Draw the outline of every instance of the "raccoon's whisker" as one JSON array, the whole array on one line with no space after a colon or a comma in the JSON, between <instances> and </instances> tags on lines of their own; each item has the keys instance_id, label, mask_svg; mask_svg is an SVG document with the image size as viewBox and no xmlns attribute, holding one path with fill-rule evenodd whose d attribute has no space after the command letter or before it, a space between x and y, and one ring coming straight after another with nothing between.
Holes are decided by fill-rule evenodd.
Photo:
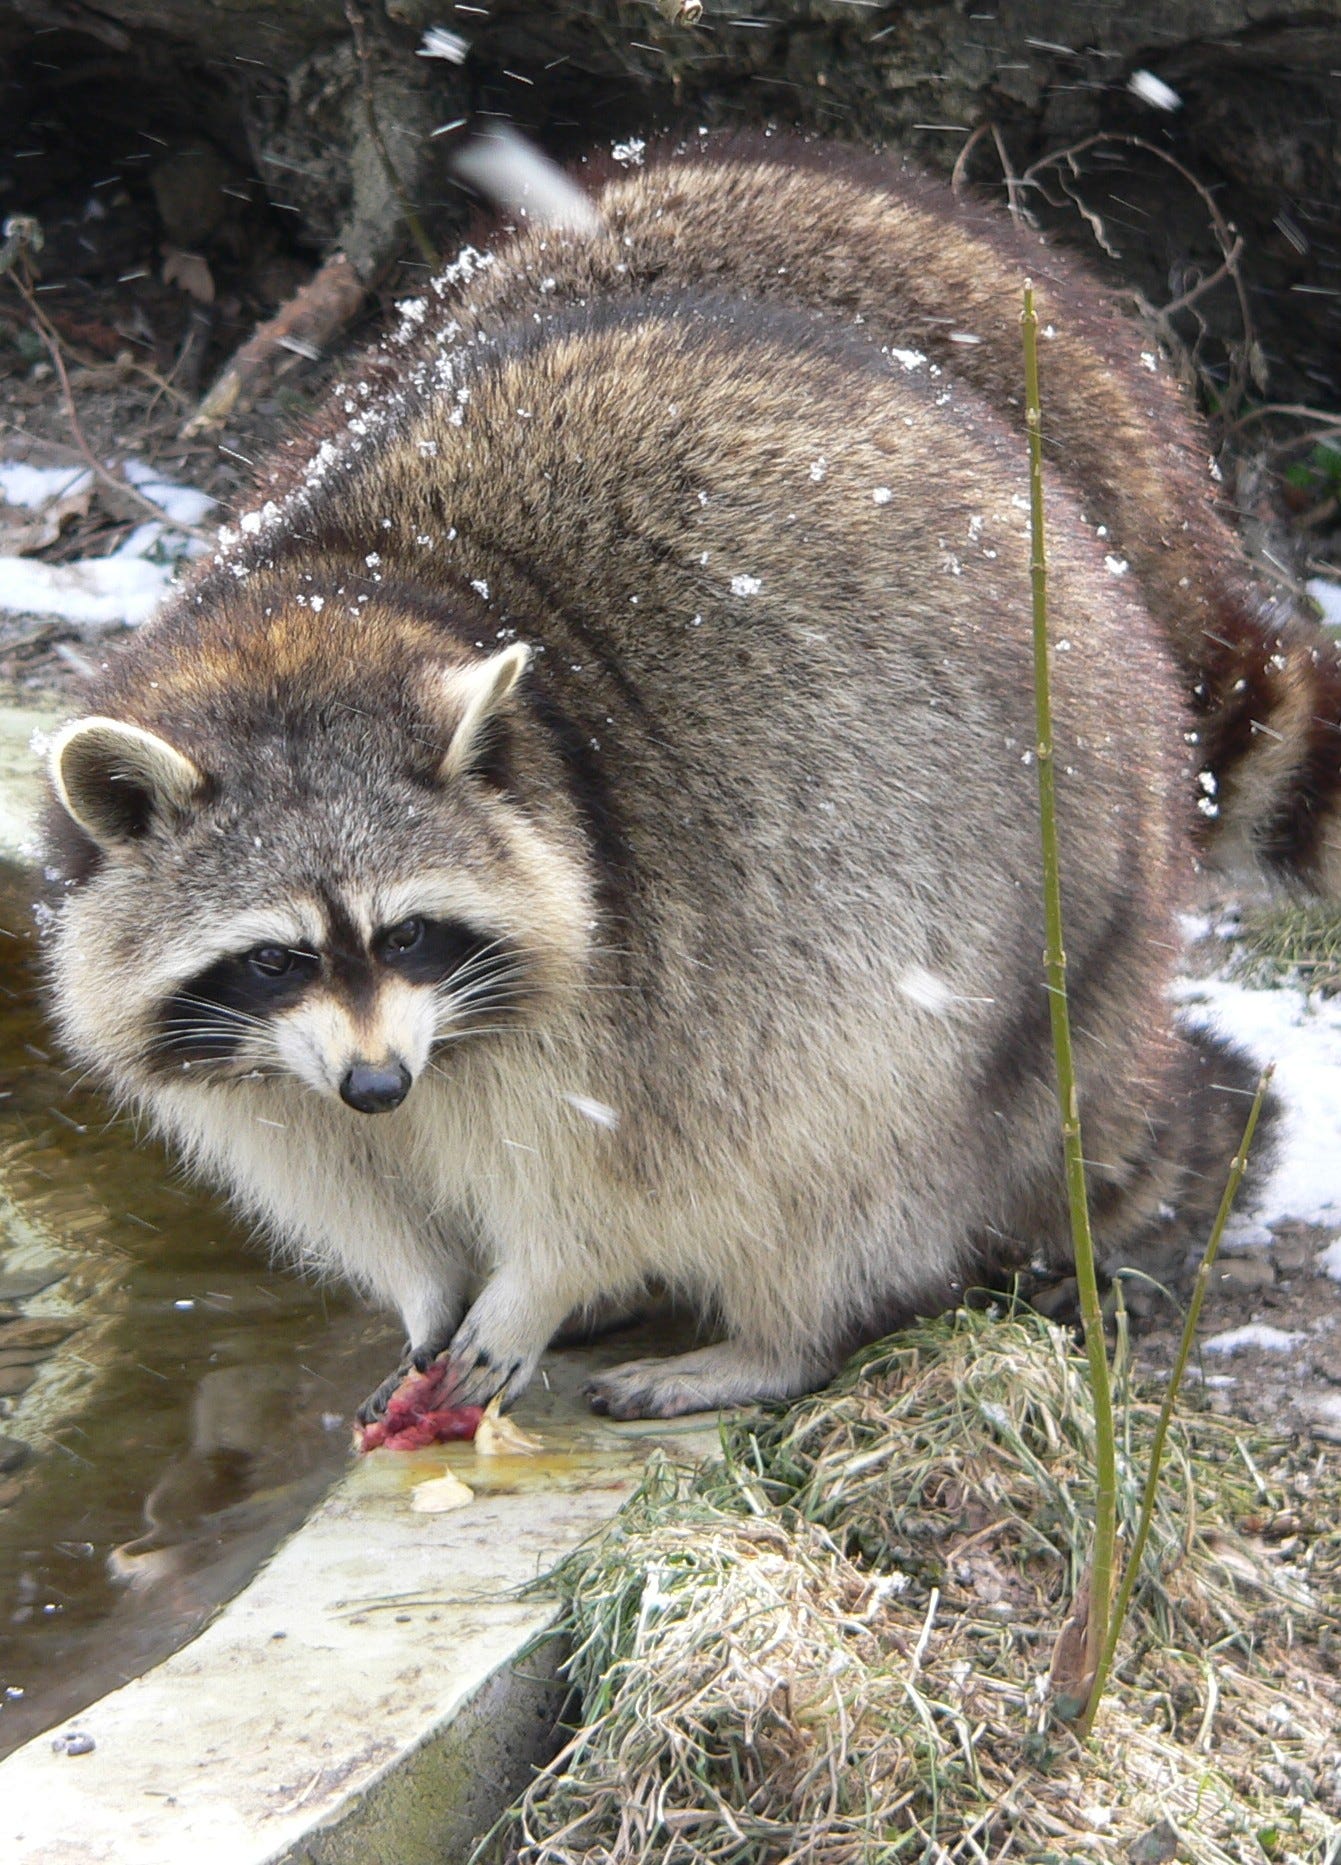
<instances>
[{"instance_id":1,"label":"raccoon's whisker","mask_svg":"<svg viewBox=\"0 0 1341 1865\"><path fill-rule=\"evenodd\" d=\"M522 1001L532 994L520 982L487 979L479 981L472 988L462 991L455 990L445 993L439 1001L445 1006L454 1009L510 1001Z\"/></svg>"},{"instance_id":2,"label":"raccoon's whisker","mask_svg":"<svg viewBox=\"0 0 1341 1865\"><path fill-rule=\"evenodd\" d=\"M468 1029L445 1029L433 1039L433 1049L444 1048L450 1043L465 1043L476 1037L515 1037L517 1033L517 1024L486 1024L482 1028L476 1027ZM433 1064L430 1060L426 1067L433 1070Z\"/></svg>"},{"instance_id":3,"label":"raccoon's whisker","mask_svg":"<svg viewBox=\"0 0 1341 1865\"><path fill-rule=\"evenodd\" d=\"M444 986L434 993L434 1006L439 1013L451 1015L471 1006L478 1007L489 1002L521 999L526 994L517 983L505 982L496 987L488 980L481 980L465 990Z\"/></svg>"},{"instance_id":4,"label":"raccoon's whisker","mask_svg":"<svg viewBox=\"0 0 1341 1865\"><path fill-rule=\"evenodd\" d=\"M265 1021L252 1012L245 1011L239 1006L223 1004L217 1001L192 995L180 994L173 1000L184 1007L201 1010L212 1018L229 1019L259 1023Z\"/></svg>"},{"instance_id":5,"label":"raccoon's whisker","mask_svg":"<svg viewBox=\"0 0 1341 1865\"><path fill-rule=\"evenodd\" d=\"M518 965L517 956L511 949L498 950L496 941L495 946L469 956L443 981L449 988L481 976L515 972L523 968Z\"/></svg>"}]
</instances>

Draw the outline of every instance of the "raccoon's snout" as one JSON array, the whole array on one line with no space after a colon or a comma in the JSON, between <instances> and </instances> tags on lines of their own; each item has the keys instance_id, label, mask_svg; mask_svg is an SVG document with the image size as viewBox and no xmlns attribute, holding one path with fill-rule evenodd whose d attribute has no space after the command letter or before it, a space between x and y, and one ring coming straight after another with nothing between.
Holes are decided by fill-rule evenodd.
<instances>
[{"instance_id":1,"label":"raccoon's snout","mask_svg":"<svg viewBox=\"0 0 1341 1865\"><path fill-rule=\"evenodd\" d=\"M359 1060L351 1065L340 1081L339 1092L345 1103L355 1110L366 1113L389 1111L399 1106L408 1093L413 1081L409 1071L401 1061L381 1065Z\"/></svg>"}]
</instances>

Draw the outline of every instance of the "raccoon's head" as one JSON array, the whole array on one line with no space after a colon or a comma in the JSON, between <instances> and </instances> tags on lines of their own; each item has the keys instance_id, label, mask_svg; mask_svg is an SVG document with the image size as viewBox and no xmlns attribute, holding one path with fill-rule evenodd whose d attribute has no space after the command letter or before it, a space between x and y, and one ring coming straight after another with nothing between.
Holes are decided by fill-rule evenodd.
<instances>
[{"instance_id":1,"label":"raccoon's head","mask_svg":"<svg viewBox=\"0 0 1341 1865\"><path fill-rule=\"evenodd\" d=\"M539 1023L583 977L592 907L579 848L544 801L544 785L508 774L526 763L522 710L514 694L529 659L523 644L467 659L375 652L369 666L343 669L339 681L254 664L191 674L189 704L166 677L155 682L154 726L105 715L76 720L55 737L49 770L65 838L79 844L56 923L51 969L55 1015L72 1050L119 1090L152 1103L156 1086L288 1078L365 1114L396 1109L431 1062L450 1076L453 1044L498 1038Z\"/></svg>"}]
</instances>

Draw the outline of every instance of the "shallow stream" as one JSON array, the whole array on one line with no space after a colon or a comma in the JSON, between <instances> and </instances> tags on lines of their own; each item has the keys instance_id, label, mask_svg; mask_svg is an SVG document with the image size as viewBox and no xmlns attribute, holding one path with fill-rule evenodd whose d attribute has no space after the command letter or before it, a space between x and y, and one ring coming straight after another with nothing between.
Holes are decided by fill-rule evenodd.
<instances>
[{"instance_id":1,"label":"shallow stream","mask_svg":"<svg viewBox=\"0 0 1341 1865\"><path fill-rule=\"evenodd\" d=\"M28 875L0 864L0 1756L146 1668L191 1635L253 1572L347 1462L351 1408L385 1371L397 1347L393 1331L342 1296L274 1272L216 1205L181 1182L159 1149L142 1141L56 1058L39 1002Z\"/></svg>"}]
</instances>

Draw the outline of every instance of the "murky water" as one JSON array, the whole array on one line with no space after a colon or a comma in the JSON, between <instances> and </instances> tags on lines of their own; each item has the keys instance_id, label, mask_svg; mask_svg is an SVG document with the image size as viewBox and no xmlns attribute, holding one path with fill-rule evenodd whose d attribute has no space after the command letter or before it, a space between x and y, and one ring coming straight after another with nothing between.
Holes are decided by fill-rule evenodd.
<instances>
[{"instance_id":1,"label":"murky water","mask_svg":"<svg viewBox=\"0 0 1341 1865\"><path fill-rule=\"evenodd\" d=\"M40 1014L26 880L0 865L0 1755L143 1670L192 1633L303 1516L347 1459L351 1408L385 1371L397 1347L394 1331L341 1297L274 1272L215 1205L179 1182L159 1150L142 1144L57 1062Z\"/></svg>"}]
</instances>

